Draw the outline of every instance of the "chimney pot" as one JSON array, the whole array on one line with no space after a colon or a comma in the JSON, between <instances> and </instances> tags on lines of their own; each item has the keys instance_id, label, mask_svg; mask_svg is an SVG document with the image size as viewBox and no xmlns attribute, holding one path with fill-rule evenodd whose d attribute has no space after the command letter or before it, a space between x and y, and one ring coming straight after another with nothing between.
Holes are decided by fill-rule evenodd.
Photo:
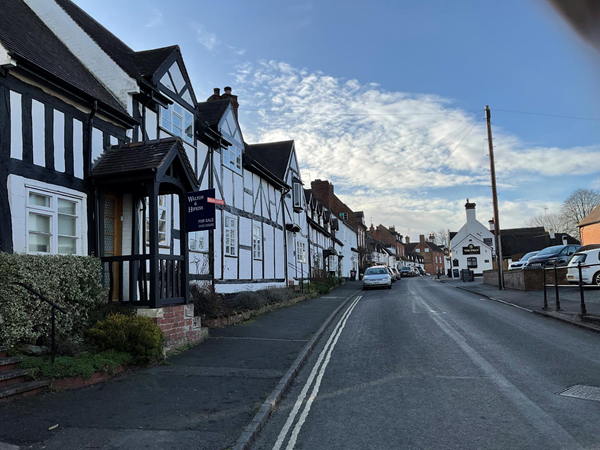
<instances>
[{"instance_id":1,"label":"chimney pot","mask_svg":"<svg viewBox=\"0 0 600 450\"><path fill-rule=\"evenodd\" d=\"M225 94L229 94L230 95L232 91L232 88L228 86L227 85L224 89Z\"/></svg>"},{"instance_id":2,"label":"chimney pot","mask_svg":"<svg viewBox=\"0 0 600 450\"><path fill-rule=\"evenodd\" d=\"M220 88L214 88L214 95L219 96L220 96Z\"/></svg>"},{"instance_id":3,"label":"chimney pot","mask_svg":"<svg viewBox=\"0 0 600 450\"><path fill-rule=\"evenodd\" d=\"M420 235L419 237L420 243L424 243L425 241L425 237L424 235Z\"/></svg>"}]
</instances>

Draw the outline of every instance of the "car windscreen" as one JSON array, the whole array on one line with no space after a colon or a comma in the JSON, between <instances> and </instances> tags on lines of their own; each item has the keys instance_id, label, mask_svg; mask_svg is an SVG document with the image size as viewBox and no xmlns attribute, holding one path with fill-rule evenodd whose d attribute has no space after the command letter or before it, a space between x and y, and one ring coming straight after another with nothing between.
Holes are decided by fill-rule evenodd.
<instances>
[{"instance_id":1,"label":"car windscreen","mask_svg":"<svg viewBox=\"0 0 600 450\"><path fill-rule=\"evenodd\" d=\"M558 254L565 247L561 245L558 246L554 246L546 248L541 251L536 255L537 257L551 255Z\"/></svg>"},{"instance_id":2,"label":"car windscreen","mask_svg":"<svg viewBox=\"0 0 600 450\"><path fill-rule=\"evenodd\" d=\"M383 275L387 274L387 270L383 268L371 268L366 270L365 275Z\"/></svg>"},{"instance_id":3,"label":"car windscreen","mask_svg":"<svg viewBox=\"0 0 600 450\"><path fill-rule=\"evenodd\" d=\"M526 261L530 259L532 257L540 253L538 252L532 252L525 254L521 259L521 261Z\"/></svg>"}]
</instances>

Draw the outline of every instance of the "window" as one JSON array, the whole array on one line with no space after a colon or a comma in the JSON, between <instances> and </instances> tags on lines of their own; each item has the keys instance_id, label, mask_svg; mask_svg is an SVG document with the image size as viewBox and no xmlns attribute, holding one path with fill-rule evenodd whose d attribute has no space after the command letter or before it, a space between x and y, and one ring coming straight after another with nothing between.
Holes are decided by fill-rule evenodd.
<instances>
[{"instance_id":1,"label":"window","mask_svg":"<svg viewBox=\"0 0 600 450\"><path fill-rule=\"evenodd\" d=\"M298 181L294 181L293 184L293 205L294 209L302 210L302 184Z\"/></svg>"},{"instance_id":2,"label":"window","mask_svg":"<svg viewBox=\"0 0 600 450\"><path fill-rule=\"evenodd\" d=\"M31 253L78 254L78 234L80 227L79 220L80 202L76 199L44 191L28 190L27 205L27 250Z\"/></svg>"},{"instance_id":3,"label":"window","mask_svg":"<svg viewBox=\"0 0 600 450\"><path fill-rule=\"evenodd\" d=\"M420 253L421 250L418 248L417 248L414 250L418 253Z\"/></svg>"},{"instance_id":4,"label":"window","mask_svg":"<svg viewBox=\"0 0 600 450\"><path fill-rule=\"evenodd\" d=\"M192 232L188 233L188 238L189 250L194 251L202 251L206 249L205 244L205 236L203 232L198 231L196 232Z\"/></svg>"},{"instance_id":5,"label":"window","mask_svg":"<svg viewBox=\"0 0 600 450\"><path fill-rule=\"evenodd\" d=\"M158 198L158 244L164 246L169 246L169 216L170 218L169 196L165 195L160 195ZM149 218L149 206L146 209L146 244L149 244L150 235ZM148 205L148 198L146 198L146 202Z\"/></svg>"},{"instance_id":6,"label":"window","mask_svg":"<svg viewBox=\"0 0 600 450\"><path fill-rule=\"evenodd\" d=\"M296 241L297 247L296 254L296 258L297 262L304 263L306 263L306 243L301 241Z\"/></svg>"},{"instance_id":7,"label":"window","mask_svg":"<svg viewBox=\"0 0 600 450\"><path fill-rule=\"evenodd\" d=\"M458 259L454 259L453 262L453 267L457 267L459 266L459 262Z\"/></svg>"},{"instance_id":8,"label":"window","mask_svg":"<svg viewBox=\"0 0 600 450\"><path fill-rule=\"evenodd\" d=\"M237 219L233 216L225 215L224 220L224 228L225 250L225 255L230 256L237 256Z\"/></svg>"},{"instance_id":9,"label":"window","mask_svg":"<svg viewBox=\"0 0 600 450\"><path fill-rule=\"evenodd\" d=\"M477 258L475 257L470 257L468 258L467 259L467 267L470 268L477 268Z\"/></svg>"},{"instance_id":10,"label":"window","mask_svg":"<svg viewBox=\"0 0 600 450\"><path fill-rule=\"evenodd\" d=\"M427 246L424 251L427 252L431 251L430 250Z\"/></svg>"},{"instance_id":11,"label":"window","mask_svg":"<svg viewBox=\"0 0 600 450\"><path fill-rule=\"evenodd\" d=\"M174 103L165 108L161 107L161 127L174 135L183 138L187 143L194 144L194 135L193 114L176 103Z\"/></svg>"},{"instance_id":12,"label":"window","mask_svg":"<svg viewBox=\"0 0 600 450\"><path fill-rule=\"evenodd\" d=\"M241 174L242 164L242 154L241 150L234 146L232 146L223 149L223 163L224 167L228 168L237 173Z\"/></svg>"},{"instance_id":13,"label":"window","mask_svg":"<svg viewBox=\"0 0 600 450\"><path fill-rule=\"evenodd\" d=\"M261 235L262 233L260 225L254 225L253 230L253 259L262 259L262 239Z\"/></svg>"},{"instance_id":14,"label":"window","mask_svg":"<svg viewBox=\"0 0 600 450\"><path fill-rule=\"evenodd\" d=\"M349 220L348 219L348 214L347 212L344 212L340 213L340 218L345 221Z\"/></svg>"},{"instance_id":15,"label":"window","mask_svg":"<svg viewBox=\"0 0 600 450\"><path fill-rule=\"evenodd\" d=\"M484 238L483 240L484 244L490 247L492 247L492 238Z\"/></svg>"}]
</instances>

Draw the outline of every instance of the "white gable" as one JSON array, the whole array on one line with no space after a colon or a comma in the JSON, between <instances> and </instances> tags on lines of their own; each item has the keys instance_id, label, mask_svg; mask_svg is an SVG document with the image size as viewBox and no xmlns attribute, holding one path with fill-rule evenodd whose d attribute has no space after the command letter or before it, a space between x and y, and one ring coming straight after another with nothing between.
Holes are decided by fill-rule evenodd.
<instances>
[{"instance_id":1,"label":"white gable","mask_svg":"<svg viewBox=\"0 0 600 450\"><path fill-rule=\"evenodd\" d=\"M220 127L220 131L228 138L234 141L242 148L243 148L241 133L237 124L231 105L228 108L221 121Z\"/></svg>"}]
</instances>

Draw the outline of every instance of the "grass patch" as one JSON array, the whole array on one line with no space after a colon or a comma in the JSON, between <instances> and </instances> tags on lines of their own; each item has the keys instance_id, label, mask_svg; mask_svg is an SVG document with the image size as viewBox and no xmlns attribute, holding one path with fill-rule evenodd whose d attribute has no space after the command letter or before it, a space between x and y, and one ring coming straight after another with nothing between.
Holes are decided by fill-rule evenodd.
<instances>
[{"instance_id":1,"label":"grass patch","mask_svg":"<svg viewBox=\"0 0 600 450\"><path fill-rule=\"evenodd\" d=\"M133 363L133 357L127 353L110 350L99 353L83 353L75 357L67 356L57 356L53 365L49 356L27 356L19 365L19 369L33 369L32 377L36 379L44 378L51 379L71 378L80 376L86 379L91 377L95 372L112 373L120 366L125 366Z\"/></svg>"}]
</instances>

